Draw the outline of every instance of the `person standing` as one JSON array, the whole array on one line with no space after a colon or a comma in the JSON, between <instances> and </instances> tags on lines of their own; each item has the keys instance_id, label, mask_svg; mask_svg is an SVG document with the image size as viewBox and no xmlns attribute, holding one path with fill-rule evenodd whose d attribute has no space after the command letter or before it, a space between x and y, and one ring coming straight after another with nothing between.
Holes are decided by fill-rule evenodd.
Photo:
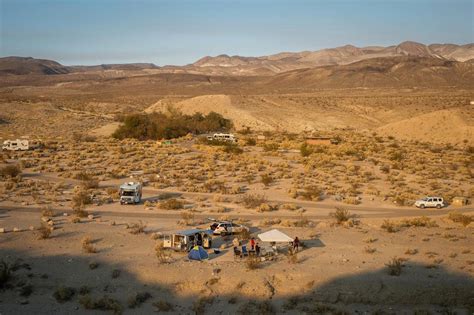
<instances>
[{"instance_id":1,"label":"person standing","mask_svg":"<svg viewBox=\"0 0 474 315\"><path fill-rule=\"evenodd\" d=\"M255 249L255 247L256 241L255 243L255 238L252 237L250 241L250 246L252 251L256 250Z\"/></svg>"},{"instance_id":2,"label":"person standing","mask_svg":"<svg viewBox=\"0 0 474 315\"><path fill-rule=\"evenodd\" d=\"M258 243L256 243L255 246L255 253L258 258L260 255L260 247Z\"/></svg>"},{"instance_id":3,"label":"person standing","mask_svg":"<svg viewBox=\"0 0 474 315\"><path fill-rule=\"evenodd\" d=\"M300 242L298 237L295 237L294 241L293 239L293 248L294 252L298 252L299 248Z\"/></svg>"}]
</instances>

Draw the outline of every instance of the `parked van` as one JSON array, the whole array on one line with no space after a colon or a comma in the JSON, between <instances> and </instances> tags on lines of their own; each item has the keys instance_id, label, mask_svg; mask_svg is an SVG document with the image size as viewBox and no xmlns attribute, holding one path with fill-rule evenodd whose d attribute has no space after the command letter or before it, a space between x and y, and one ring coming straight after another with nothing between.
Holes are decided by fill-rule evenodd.
<instances>
[{"instance_id":1,"label":"parked van","mask_svg":"<svg viewBox=\"0 0 474 315\"><path fill-rule=\"evenodd\" d=\"M444 201L444 199L440 197L425 197L425 198L418 200L415 202L415 206L422 209L431 207L433 208L437 208L439 209L445 206Z\"/></svg>"},{"instance_id":2,"label":"parked van","mask_svg":"<svg viewBox=\"0 0 474 315\"><path fill-rule=\"evenodd\" d=\"M189 230L180 231L175 233L164 235L163 242L163 247L172 249L176 251L184 251L188 252L194 246L201 246L205 248L211 248L212 244L212 238L211 240L212 231L208 230L198 229L193 229Z\"/></svg>"},{"instance_id":3,"label":"parked van","mask_svg":"<svg viewBox=\"0 0 474 315\"><path fill-rule=\"evenodd\" d=\"M141 202L142 194L142 183L128 182L121 185L119 190L120 200L120 204L137 204Z\"/></svg>"}]
</instances>

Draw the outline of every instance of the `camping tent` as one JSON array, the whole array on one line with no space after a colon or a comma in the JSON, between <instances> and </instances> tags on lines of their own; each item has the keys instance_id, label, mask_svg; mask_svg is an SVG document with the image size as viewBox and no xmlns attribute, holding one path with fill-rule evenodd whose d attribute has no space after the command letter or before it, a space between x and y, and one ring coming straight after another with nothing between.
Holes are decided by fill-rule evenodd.
<instances>
[{"instance_id":1,"label":"camping tent","mask_svg":"<svg viewBox=\"0 0 474 315\"><path fill-rule=\"evenodd\" d=\"M259 234L258 235L259 239L264 242L276 242L274 243L281 242L289 242L293 241L293 239L287 235L280 231L276 229L275 229Z\"/></svg>"},{"instance_id":2,"label":"camping tent","mask_svg":"<svg viewBox=\"0 0 474 315\"><path fill-rule=\"evenodd\" d=\"M205 249L201 246L194 246L191 250L188 255L188 258L191 260L201 260L208 259L209 257L209 256Z\"/></svg>"}]
</instances>

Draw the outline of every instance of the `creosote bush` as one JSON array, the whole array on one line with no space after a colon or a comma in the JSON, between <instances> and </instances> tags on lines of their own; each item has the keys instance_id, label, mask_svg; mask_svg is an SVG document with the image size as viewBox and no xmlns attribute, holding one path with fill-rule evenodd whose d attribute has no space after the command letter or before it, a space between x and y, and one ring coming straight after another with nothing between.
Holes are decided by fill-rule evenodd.
<instances>
[{"instance_id":1,"label":"creosote bush","mask_svg":"<svg viewBox=\"0 0 474 315\"><path fill-rule=\"evenodd\" d=\"M122 310L121 304L116 300L111 298L106 295L100 298L96 299L92 298L89 294L85 294L79 299L79 303L86 309L91 310L101 310L106 311L108 310L113 311L114 314L121 314Z\"/></svg>"},{"instance_id":2,"label":"creosote bush","mask_svg":"<svg viewBox=\"0 0 474 315\"><path fill-rule=\"evenodd\" d=\"M262 204L267 202L267 198L263 195L255 194L246 194L241 197L241 201L247 209L248 208L254 208L258 207Z\"/></svg>"},{"instance_id":3,"label":"creosote bush","mask_svg":"<svg viewBox=\"0 0 474 315\"><path fill-rule=\"evenodd\" d=\"M56 300L60 303L63 303L68 301L71 300L74 295L75 295L76 291L75 289L70 287L60 286L61 287L57 288L53 295Z\"/></svg>"},{"instance_id":4,"label":"creosote bush","mask_svg":"<svg viewBox=\"0 0 474 315\"><path fill-rule=\"evenodd\" d=\"M17 165L7 165L0 168L0 176L6 178L12 178L17 176L21 174L21 170L19 166Z\"/></svg>"},{"instance_id":5,"label":"creosote bush","mask_svg":"<svg viewBox=\"0 0 474 315\"><path fill-rule=\"evenodd\" d=\"M385 265L387 266L389 275L395 276L399 276L401 274L402 266L402 260L399 258L394 257Z\"/></svg>"},{"instance_id":6,"label":"creosote bush","mask_svg":"<svg viewBox=\"0 0 474 315\"><path fill-rule=\"evenodd\" d=\"M337 224L341 224L347 221L351 218L351 216L350 212L346 209L340 208L341 207L336 207L336 211L332 213L329 215L335 219Z\"/></svg>"},{"instance_id":7,"label":"creosote bush","mask_svg":"<svg viewBox=\"0 0 474 315\"><path fill-rule=\"evenodd\" d=\"M184 206L184 202L181 201L174 198L170 198L172 199L168 199L160 203L159 206L162 209L171 210L175 210L182 209Z\"/></svg>"}]
</instances>

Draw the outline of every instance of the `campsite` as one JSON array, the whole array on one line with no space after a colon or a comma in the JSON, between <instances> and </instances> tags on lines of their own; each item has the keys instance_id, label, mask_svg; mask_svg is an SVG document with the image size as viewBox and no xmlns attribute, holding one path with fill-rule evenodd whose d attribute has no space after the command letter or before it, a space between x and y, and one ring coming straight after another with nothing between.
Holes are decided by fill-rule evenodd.
<instances>
[{"instance_id":1,"label":"campsite","mask_svg":"<svg viewBox=\"0 0 474 315\"><path fill-rule=\"evenodd\" d=\"M474 315L474 0L153 0L0 0L0 295L0 315L102 314L253 315Z\"/></svg>"}]
</instances>

